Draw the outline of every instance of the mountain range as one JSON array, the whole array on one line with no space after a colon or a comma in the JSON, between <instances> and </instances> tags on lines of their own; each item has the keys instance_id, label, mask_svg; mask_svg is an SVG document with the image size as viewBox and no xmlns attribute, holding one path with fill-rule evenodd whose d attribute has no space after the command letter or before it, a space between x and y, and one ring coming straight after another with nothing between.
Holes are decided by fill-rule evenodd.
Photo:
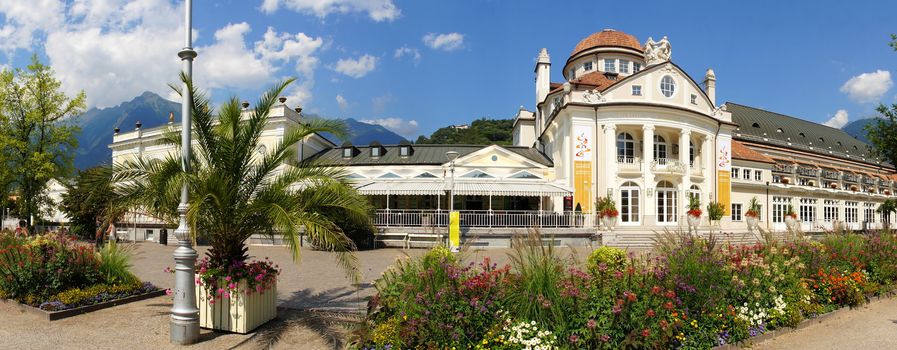
<instances>
[{"instance_id":1,"label":"mountain range","mask_svg":"<svg viewBox=\"0 0 897 350\"><path fill-rule=\"evenodd\" d=\"M866 126L871 124L875 122L876 118L867 118L853 121L847 124L841 128L843 131L857 139L866 143L871 144L867 137Z\"/></svg>"},{"instance_id":2,"label":"mountain range","mask_svg":"<svg viewBox=\"0 0 897 350\"><path fill-rule=\"evenodd\" d=\"M84 169L101 164L111 162L111 151L108 146L112 142L112 138L115 128L120 128L123 133L134 129L137 122L141 123L143 129L156 127L167 124L169 113L174 113L175 120L180 120L181 104L170 101L154 93L147 91L131 100L113 107L103 108L92 108L80 116L78 123L82 129L77 138L79 143L75 156L74 165L79 169ZM354 144L361 145L366 145L375 140L383 144L396 144L406 139L382 126L362 122L348 117L345 121L351 137L350 141ZM331 135L324 135L335 143L340 144L342 140L337 140ZM322 118L322 116L311 114L303 114L309 118Z\"/></svg>"}]
</instances>

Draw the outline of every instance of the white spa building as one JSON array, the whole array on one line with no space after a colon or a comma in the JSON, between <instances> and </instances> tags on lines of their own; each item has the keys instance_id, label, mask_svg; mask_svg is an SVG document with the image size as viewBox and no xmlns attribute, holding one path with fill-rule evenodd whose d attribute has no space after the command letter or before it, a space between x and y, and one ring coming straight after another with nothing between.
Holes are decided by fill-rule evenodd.
<instances>
[{"instance_id":1,"label":"white spa building","mask_svg":"<svg viewBox=\"0 0 897 350\"><path fill-rule=\"evenodd\" d=\"M760 227L775 231L785 230L784 215L789 205L794 208L804 232L822 232L839 226L850 229L879 228L886 219L873 210L885 199L893 196L896 177L894 167L870 156L869 146L841 131L808 121L731 102L716 101L716 78L712 69L694 79L671 60L672 47L668 39L640 41L632 35L608 29L587 36L576 45L568 56L553 60L545 48L538 53L535 69L535 101L515 114L512 146L482 145L340 144L315 134L300 145L299 157L347 167L354 185L374 203L373 223L381 232L445 232L449 207L461 213L462 240L481 245L506 245L509 237L536 227L564 242L600 241L605 244L628 246L649 245L655 231L686 226L687 196L699 196L704 213L699 231L710 229L705 206L711 201L723 203L727 212L720 224L722 231L744 236L747 231L744 214L752 197L762 204ZM173 150L157 143L165 127L116 133L112 145L114 163L135 156L158 157ZM283 103L275 108L264 137L269 145L301 122L302 114ZM594 213L597 197L612 196L620 215L613 231L601 226ZM154 239L159 225L145 217L132 222L134 239ZM552 64L562 65L562 76L551 76Z\"/></svg>"}]
</instances>

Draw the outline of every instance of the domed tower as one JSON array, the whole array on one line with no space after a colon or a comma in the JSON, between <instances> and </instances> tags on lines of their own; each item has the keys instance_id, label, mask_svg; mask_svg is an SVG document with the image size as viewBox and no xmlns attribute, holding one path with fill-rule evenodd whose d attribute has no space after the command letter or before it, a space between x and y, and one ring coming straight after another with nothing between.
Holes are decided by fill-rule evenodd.
<instances>
[{"instance_id":1,"label":"domed tower","mask_svg":"<svg viewBox=\"0 0 897 350\"><path fill-rule=\"evenodd\" d=\"M637 38L629 34L611 29L605 29L590 35L578 43L575 47L567 61L562 72L566 81L571 81L587 74L597 72L612 75L626 76L638 72L646 66L644 59L644 49Z\"/></svg>"}]
</instances>

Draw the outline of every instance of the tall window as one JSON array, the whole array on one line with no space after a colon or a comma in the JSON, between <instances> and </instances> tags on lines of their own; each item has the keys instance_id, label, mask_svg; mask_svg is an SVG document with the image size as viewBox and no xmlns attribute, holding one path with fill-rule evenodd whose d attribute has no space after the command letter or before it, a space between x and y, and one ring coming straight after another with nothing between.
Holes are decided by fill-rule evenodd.
<instances>
[{"instance_id":1,"label":"tall window","mask_svg":"<svg viewBox=\"0 0 897 350\"><path fill-rule=\"evenodd\" d=\"M605 66L605 72L616 72L615 61L614 59L606 59L604 60Z\"/></svg>"},{"instance_id":2,"label":"tall window","mask_svg":"<svg viewBox=\"0 0 897 350\"><path fill-rule=\"evenodd\" d=\"M830 222L838 220L839 215L838 210L838 201L834 200L825 200L823 209L823 220L826 222Z\"/></svg>"},{"instance_id":3,"label":"tall window","mask_svg":"<svg viewBox=\"0 0 897 350\"><path fill-rule=\"evenodd\" d=\"M739 179L740 175L740 168L733 167L731 170L732 171L731 176L731 178L735 179Z\"/></svg>"},{"instance_id":4,"label":"tall window","mask_svg":"<svg viewBox=\"0 0 897 350\"><path fill-rule=\"evenodd\" d=\"M631 134L623 132L617 135L617 150L618 160L621 161L631 160L634 156L634 150L635 144L634 139Z\"/></svg>"},{"instance_id":5,"label":"tall window","mask_svg":"<svg viewBox=\"0 0 897 350\"><path fill-rule=\"evenodd\" d=\"M642 69L642 65L640 63L634 62L633 63L633 73L637 73L638 72Z\"/></svg>"},{"instance_id":6,"label":"tall window","mask_svg":"<svg viewBox=\"0 0 897 350\"><path fill-rule=\"evenodd\" d=\"M754 173L754 180L757 181L761 181L762 179L762 172L759 170L755 170Z\"/></svg>"},{"instance_id":7,"label":"tall window","mask_svg":"<svg viewBox=\"0 0 897 350\"><path fill-rule=\"evenodd\" d=\"M620 73L628 74L629 72L629 61L627 60L620 60L619 62L620 70L619 68Z\"/></svg>"},{"instance_id":8,"label":"tall window","mask_svg":"<svg viewBox=\"0 0 897 350\"><path fill-rule=\"evenodd\" d=\"M874 223L875 221L875 204L873 203L864 203L864 216L863 221L869 223Z\"/></svg>"},{"instance_id":9,"label":"tall window","mask_svg":"<svg viewBox=\"0 0 897 350\"><path fill-rule=\"evenodd\" d=\"M654 135L653 139L654 141L654 159L656 160L663 159L667 158L667 145L665 140L662 136L658 135Z\"/></svg>"},{"instance_id":10,"label":"tall window","mask_svg":"<svg viewBox=\"0 0 897 350\"><path fill-rule=\"evenodd\" d=\"M852 201L845 201L845 221L849 223L854 223L858 222L858 202Z\"/></svg>"},{"instance_id":11,"label":"tall window","mask_svg":"<svg viewBox=\"0 0 897 350\"><path fill-rule=\"evenodd\" d=\"M799 215L801 222L811 223L816 221L817 214L816 207L817 199L809 198L800 198Z\"/></svg>"},{"instance_id":12,"label":"tall window","mask_svg":"<svg viewBox=\"0 0 897 350\"><path fill-rule=\"evenodd\" d=\"M743 169L743 179L746 180L751 180L751 176L752 170L750 169Z\"/></svg>"},{"instance_id":13,"label":"tall window","mask_svg":"<svg viewBox=\"0 0 897 350\"><path fill-rule=\"evenodd\" d=\"M784 222L784 216L787 212L787 208L791 201L791 197L785 197L773 196L772 213L772 223L779 223Z\"/></svg>"},{"instance_id":14,"label":"tall window","mask_svg":"<svg viewBox=\"0 0 897 350\"><path fill-rule=\"evenodd\" d=\"M677 192L674 186L669 181L662 181L657 184L656 195L657 193L657 218L659 223L677 223L677 211L678 207L677 200Z\"/></svg>"},{"instance_id":15,"label":"tall window","mask_svg":"<svg viewBox=\"0 0 897 350\"><path fill-rule=\"evenodd\" d=\"M694 165L695 157L695 146L693 142L689 142L689 165L692 166Z\"/></svg>"},{"instance_id":16,"label":"tall window","mask_svg":"<svg viewBox=\"0 0 897 350\"><path fill-rule=\"evenodd\" d=\"M701 195L701 191L699 187L696 185L692 185L689 190L689 192L688 190L689 198L696 198L700 199Z\"/></svg>"},{"instance_id":17,"label":"tall window","mask_svg":"<svg viewBox=\"0 0 897 350\"><path fill-rule=\"evenodd\" d=\"M640 210L639 212L640 202L639 195L640 193L638 185L633 182L625 182L620 189L621 193L621 197L620 202L621 204L620 219L622 223L637 223L641 220L639 218Z\"/></svg>"},{"instance_id":18,"label":"tall window","mask_svg":"<svg viewBox=\"0 0 897 350\"><path fill-rule=\"evenodd\" d=\"M663 95L667 97L671 97L675 92L675 82L672 77L668 76L664 76L661 80L660 84L660 88Z\"/></svg>"},{"instance_id":19,"label":"tall window","mask_svg":"<svg viewBox=\"0 0 897 350\"><path fill-rule=\"evenodd\" d=\"M593 69L593 65L592 61L588 61L583 64L583 70L586 72L590 71Z\"/></svg>"},{"instance_id":20,"label":"tall window","mask_svg":"<svg viewBox=\"0 0 897 350\"><path fill-rule=\"evenodd\" d=\"M732 221L742 221L742 217L743 213L742 210L743 208L741 203L732 203L731 206L731 217Z\"/></svg>"}]
</instances>

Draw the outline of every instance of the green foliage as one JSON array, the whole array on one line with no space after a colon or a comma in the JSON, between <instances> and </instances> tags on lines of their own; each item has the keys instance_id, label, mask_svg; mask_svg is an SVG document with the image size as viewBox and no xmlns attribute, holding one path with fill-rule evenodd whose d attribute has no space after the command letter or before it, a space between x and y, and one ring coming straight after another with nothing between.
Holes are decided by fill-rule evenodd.
<instances>
[{"instance_id":1,"label":"green foliage","mask_svg":"<svg viewBox=\"0 0 897 350\"><path fill-rule=\"evenodd\" d=\"M594 250L587 259L587 269L594 275L598 275L598 272L619 271L626 267L627 257L627 253L623 250L619 248L606 246L602 246Z\"/></svg>"},{"instance_id":2,"label":"green foliage","mask_svg":"<svg viewBox=\"0 0 897 350\"><path fill-rule=\"evenodd\" d=\"M50 298L50 300L58 301L68 305L79 305L84 304L90 299L94 298L103 293L110 294L125 293L134 291L143 287L141 283L135 281L124 284L99 284L84 288L74 288L59 293Z\"/></svg>"},{"instance_id":3,"label":"green foliage","mask_svg":"<svg viewBox=\"0 0 897 350\"><path fill-rule=\"evenodd\" d=\"M76 243L67 237L59 237L52 233L27 239L2 239L6 244L0 248L0 282L0 288L8 297L21 301L34 300L41 301L54 294L67 289L92 285L103 281L98 271L100 264L92 247Z\"/></svg>"},{"instance_id":4,"label":"green foliage","mask_svg":"<svg viewBox=\"0 0 897 350\"><path fill-rule=\"evenodd\" d=\"M688 209L691 210L700 210L701 205L700 198L699 196L695 195L689 195L688 198Z\"/></svg>"},{"instance_id":5,"label":"green foliage","mask_svg":"<svg viewBox=\"0 0 897 350\"><path fill-rule=\"evenodd\" d=\"M181 168L181 151L161 160L139 159L115 165L113 181L123 185L115 187L117 200L132 208L140 208L173 224L176 220L181 186L187 184L190 200L187 218L193 232L205 238L212 248L207 253L212 267L228 266L247 259L245 241L253 234L281 235L288 245L295 261L300 259L300 229L304 228L306 238L316 246L337 253L338 261L354 280L358 278L357 259L353 252L356 246L346 235L340 223L352 221L360 225L367 223L371 205L349 183L342 168L322 166L313 162L296 162L297 144L311 134L328 132L340 137L346 135L343 122L331 120L310 120L290 130L276 145L269 146L266 154L257 154L257 150L272 107L292 80L281 82L263 94L250 113L244 113L237 98L233 97L218 108L211 108L209 100L183 75L184 83L192 96L193 127L195 144L190 162L192 171L185 173ZM166 137L166 143L180 146L180 135L172 131ZM180 94L181 88L173 87Z\"/></svg>"},{"instance_id":6,"label":"green foliage","mask_svg":"<svg viewBox=\"0 0 897 350\"><path fill-rule=\"evenodd\" d=\"M746 211L746 215L749 216L759 216L760 214L761 207L757 198L758 197L752 197L749 203L748 210Z\"/></svg>"},{"instance_id":7,"label":"green foliage","mask_svg":"<svg viewBox=\"0 0 897 350\"><path fill-rule=\"evenodd\" d=\"M513 119L489 119L484 118L473 121L467 129L458 129L450 126L441 128L432 133L429 138L422 135L415 141L419 144L456 144L479 145L488 145L492 144L503 145L510 145L513 140L512 133L513 123Z\"/></svg>"},{"instance_id":8,"label":"green foliage","mask_svg":"<svg viewBox=\"0 0 897 350\"><path fill-rule=\"evenodd\" d=\"M707 204L707 208L709 219L712 221L717 221L722 219L725 213L725 204L718 202L712 202Z\"/></svg>"},{"instance_id":9,"label":"green foliage","mask_svg":"<svg viewBox=\"0 0 897 350\"><path fill-rule=\"evenodd\" d=\"M599 197L596 206L598 210L600 216L606 216L615 217L619 214L615 206L615 203L609 195L608 197Z\"/></svg>"},{"instance_id":10,"label":"green foliage","mask_svg":"<svg viewBox=\"0 0 897 350\"><path fill-rule=\"evenodd\" d=\"M72 184L66 186L66 193L62 194L61 210L70 220L70 232L83 239L95 239L98 228L98 222L102 225L113 220L116 209L110 206L114 194L110 184L111 168L103 165L79 171Z\"/></svg>"},{"instance_id":11,"label":"green foliage","mask_svg":"<svg viewBox=\"0 0 897 350\"><path fill-rule=\"evenodd\" d=\"M46 191L48 181L53 178L63 178L71 174L74 149L78 146L75 134L80 131L74 120L84 110L86 97L83 91L71 98L61 90L61 82L55 78L51 68L42 64L35 54L26 69L4 70L0 75L0 145L3 149L0 160L4 165L0 171L0 193L6 198L6 191L11 189L20 195L14 215L27 219L30 227L33 223L29 220L42 217L41 208L49 208L51 203Z\"/></svg>"},{"instance_id":12,"label":"green foliage","mask_svg":"<svg viewBox=\"0 0 897 350\"><path fill-rule=\"evenodd\" d=\"M109 284L133 284L139 282L138 278L131 272L131 263L132 255L130 247L124 247L120 246L114 241L110 241L101 248L98 253L98 257L100 262L98 270L104 281Z\"/></svg>"},{"instance_id":13,"label":"green foliage","mask_svg":"<svg viewBox=\"0 0 897 350\"><path fill-rule=\"evenodd\" d=\"M559 285L564 278L564 266L560 258L557 254L551 240L545 241L539 233L533 230L524 238L517 236L512 242L513 251L509 255L512 266L518 277L514 287L514 292L509 300L511 310L516 316L526 320L532 320L539 324L546 325L562 325L565 317L561 298Z\"/></svg>"},{"instance_id":14,"label":"green foliage","mask_svg":"<svg viewBox=\"0 0 897 350\"><path fill-rule=\"evenodd\" d=\"M887 161L892 164L897 164L897 104L891 104L890 106L883 104L879 104L876 111L881 115L865 127L867 134L867 138L873 146L871 150L874 155ZM891 35L892 41L888 44L897 52L897 36Z\"/></svg>"}]
</instances>

